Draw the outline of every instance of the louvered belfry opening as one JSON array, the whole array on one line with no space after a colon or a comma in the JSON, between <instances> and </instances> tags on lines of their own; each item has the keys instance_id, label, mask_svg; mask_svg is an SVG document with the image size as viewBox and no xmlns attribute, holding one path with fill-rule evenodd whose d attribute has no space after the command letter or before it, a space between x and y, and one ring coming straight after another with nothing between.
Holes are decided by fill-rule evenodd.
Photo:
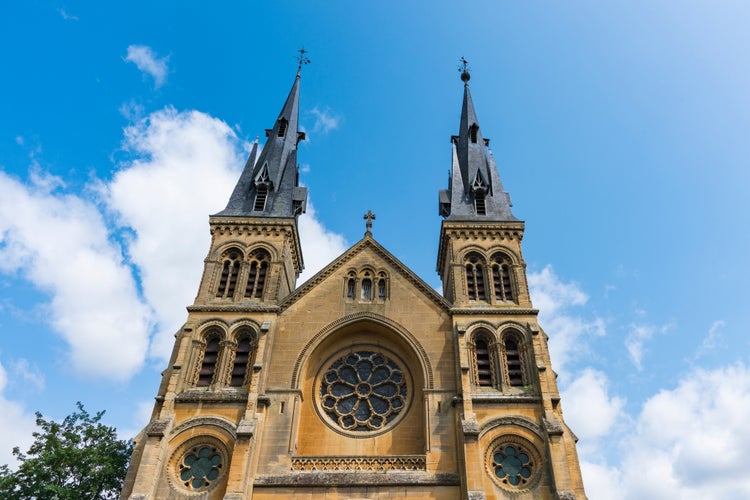
<instances>
[{"instance_id":1,"label":"louvered belfry opening","mask_svg":"<svg viewBox=\"0 0 750 500\"><path fill-rule=\"evenodd\" d=\"M250 263L247 284L244 295L245 298L262 298L270 260L268 253L262 250L256 250L249 256Z\"/></svg>"},{"instance_id":2,"label":"louvered belfry opening","mask_svg":"<svg viewBox=\"0 0 750 500\"><path fill-rule=\"evenodd\" d=\"M486 300L483 263L481 257L475 254L471 254L467 257L465 266L466 272L467 286L468 296L469 300Z\"/></svg>"},{"instance_id":3,"label":"louvered belfry opening","mask_svg":"<svg viewBox=\"0 0 750 500\"><path fill-rule=\"evenodd\" d=\"M220 343L218 336L211 336L206 340L206 345L197 383L197 386L205 387L210 385L213 380L219 355Z\"/></svg>"},{"instance_id":4,"label":"louvered belfry opening","mask_svg":"<svg viewBox=\"0 0 750 500\"><path fill-rule=\"evenodd\" d=\"M233 298L240 267L240 254L236 251L230 251L225 255L216 295L218 297Z\"/></svg>"},{"instance_id":5,"label":"louvered belfry opening","mask_svg":"<svg viewBox=\"0 0 750 500\"><path fill-rule=\"evenodd\" d=\"M511 272L510 261L507 256L500 254L496 254L493 258L492 268L493 278L493 284L495 299L499 301L514 301L515 299L511 277Z\"/></svg>"},{"instance_id":6,"label":"louvered belfry opening","mask_svg":"<svg viewBox=\"0 0 750 500\"><path fill-rule=\"evenodd\" d=\"M253 344L251 337L248 335L243 335L238 342L231 374L230 386L235 387L240 387L245 385L248 367L252 356Z\"/></svg>"},{"instance_id":7,"label":"louvered belfry opening","mask_svg":"<svg viewBox=\"0 0 750 500\"><path fill-rule=\"evenodd\" d=\"M519 350L518 343L515 339L506 339L505 344L506 360L509 382L512 387L524 386L521 358Z\"/></svg>"},{"instance_id":8,"label":"louvered belfry opening","mask_svg":"<svg viewBox=\"0 0 750 500\"><path fill-rule=\"evenodd\" d=\"M479 386L490 387L492 386L492 367L489 348L487 340L481 336L475 343L476 359L477 381Z\"/></svg>"},{"instance_id":9,"label":"louvered belfry opening","mask_svg":"<svg viewBox=\"0 0 750 500\"><path fill-rule=\"evenodd\" d=\"M254 211L264 211L268 193L268 187L264 184L258 184L257 189L254 206Z\"/></svg>"}]
</instances>

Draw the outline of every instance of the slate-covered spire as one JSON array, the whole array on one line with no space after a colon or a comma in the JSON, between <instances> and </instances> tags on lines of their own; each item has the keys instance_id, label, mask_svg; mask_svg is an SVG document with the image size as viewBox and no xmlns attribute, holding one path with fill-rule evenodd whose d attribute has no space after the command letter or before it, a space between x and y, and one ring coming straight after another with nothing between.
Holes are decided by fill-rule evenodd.
<instances>
[{"instance_id":1,"label":"slate-covered spire","mask_svg":"<svg viewBox=\"0 0 750 500\"><path fill-rule=\"evenodd\" d=\"M266 142L257 160L257 140L225 210L214 215L220 216L267 217L295 217L306 211L307 189L299 186L298 169L296 159L298 142L305 139L305 133L298 130L300 72L298 72L288 97L273 127L266 130Z\"/></svg>"},{"instance_id":2,"label":"slate-covered spire","mask_svg":"<svg viewBox=\"0 0 750 500\"><path fill-rule=\"evenodd\" d=\"M460 123L459 134L451 138L453 154L452 169L447 190L441 190L439 194L439 207L440 215L451 220L478 220L517 221L510 211L511 203L509 195L505 193L492 155L488 152L489 139L484 139L476 115L468 84L470 77L465 60L461 59L464 63L461 78L464 83L464 92Z\"/></svg>"}]
</instances>

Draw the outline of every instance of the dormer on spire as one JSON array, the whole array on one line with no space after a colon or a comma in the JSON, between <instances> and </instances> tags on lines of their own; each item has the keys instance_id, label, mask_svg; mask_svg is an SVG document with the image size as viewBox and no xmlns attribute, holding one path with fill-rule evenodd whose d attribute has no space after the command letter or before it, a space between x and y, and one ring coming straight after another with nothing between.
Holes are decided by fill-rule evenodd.
<instances>
[{"instance_id":1,"label":"dormer on spire","mask_svg":"<svg viewBox=\"0 0 750 500\"><path fill-rule=\"evenodd\" d=\"M439 192L439 209L440 215L452 220L500 220L513 221L517 220L510 211L511 204L509 195L505 193L492 155L488 153L489 139L483 138L469 89L470 76L465 58L461 58L462 65L459 69L464 86L464 91L459 130L459 134L451 138L453 154L452 170L448 189Z\"/></svg>"},{"instance_id":2,"label":"dormer on spire","mask_svg":"<svg viewBox=\"0 0 750 500\"><path fill-rule=\"evenodd\" d=\"M266 142L257 160L257 138L249 158L225 209L216 216L271 217L296 217L306 211L307 189L299 186L298 166L296 160L298 142L305 139L305 133L298 130L300 73L298 72L287 99L273 127L266 130Z\"/></svg>"}]
</instances>

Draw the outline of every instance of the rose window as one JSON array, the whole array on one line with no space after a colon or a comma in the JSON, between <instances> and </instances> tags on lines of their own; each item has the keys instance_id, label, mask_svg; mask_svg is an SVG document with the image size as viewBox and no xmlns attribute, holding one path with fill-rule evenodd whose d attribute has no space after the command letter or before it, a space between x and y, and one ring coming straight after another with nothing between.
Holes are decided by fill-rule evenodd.
<instances>
[{"instance_id":1,"label":"rose window","mask_svg":"<svg viewBox=\"0 0 750 500\"><path fill-rule=\"evenodd\" d=\"M215 447L203 445L191 448L183 457L179 465L179 477L185 487L194 490L201 490L211 486L220 475L222 467L222 457Z\"/></svg>"},{"instance_id":2,"label":"rose window","mask_svg":"<svg viewBox=\"0 0 750 500\"><path fill-rule=\"evenodd\" d=\"M534 461L530 454L522 447L514 443L507 443L496 448L492 456L492 469L495 475L503 485L520 488L526 486L532 476L535 466Z\"/></svg>"},{"instance_id":3,"label":"rose window","mask_svg":"<svg viewBox=\"0 0 750 500\"><path fill-rule=\"evenodd\" d=\"M370 351L358 351L346 355L336 360L323 374L320 391L320 403L325 414L343 429L349 431L379 431L396 418L406 405L408 389L405 374L395 362L383 354Z\"/></svg>"}]
</instances>

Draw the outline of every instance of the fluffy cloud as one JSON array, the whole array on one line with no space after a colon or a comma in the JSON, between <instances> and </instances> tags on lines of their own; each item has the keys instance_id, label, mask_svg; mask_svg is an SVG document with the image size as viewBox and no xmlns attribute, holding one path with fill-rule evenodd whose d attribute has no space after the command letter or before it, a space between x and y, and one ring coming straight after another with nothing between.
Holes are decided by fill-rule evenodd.
<instances>
[{"instance_id":1,"label":"fluffy cloud","mask_svg":"<svg viewBox=\"0 0 750 500\"><path fill-rule=\"evenodd\" d=\"M580 439L579 453L584 456L592 456L598 453L601 439L608 437L612 433L617 421L624 418L623 409L625 402L623 398L609 395L609 382L606 375L598 370L586 369L561 393L566 423L570 426Z\"/></svg>"},{"instance_id":2,"label":"fluffy cloud","mask_svg":"<svg viewBox=\"0 0 750 500\"><path fill-rule=\"evenodd\" d=\"M568 375L564 371L567 364L578 354L585 352L583 338L593 336L600 336L605 334L604 320L594 316L586 317L581 313L576 312L576 308L586 304L588 297L576 283L564 283L554 272L553 268L548 265L542 271L529 273L528 280L531 296L535 307L540 310L539 319L542 326L548 333L550 338L549 345L552 360L552 364L561 375Z\"/></svg>"},{"instance_id":3,"label":"fluffy cloud","mask_svg":"<svg viewBox=\"0 0 750 500\"><path fill-rule=\"evenodd\" d=\"M168 71L167 63L169 58L168 56L159 58L150 46L139 45L130 45L127 49L127 53L125 61L134 63L139 70L146 74L150 75L154 80L156 89L161 86L166 82Z\"/></svg>"},{"instance_id":4,"label":"fluffy cloud","mask_svg":"<svg viewBox=\"0 0 750 500\"><path fill-rule=\"evenodd\" d=\"M171 351L174 333L186 319L185 306L191 304L194 299L202 272L202 264L209 247L208 215L220 211L225 205L243 166L249 145L239 140L227 124L206 114L194 111L181 112L168 108L151 114L125 131L125 147L135 155L135 159L121 168L109 185L105 186L108 207L117 215L118 223L132 234L126 243L129 256L138 269L145 299L155 311L158 325L152 344L151 354L165 359ZM308 213L298 219L306 267L302 280L310 276L344 250L345 242L341 236L328 232L316 218L313 206L308 204Z\"/></svg>"},{"instance_id":5,"label":"fluffy cloud","mask_svg":"<svg viewBox=\"0 0 750 500\"><path fill-rule=\"evenodd\" d=\"M650 340L655 334L667 332L671 325L664 325L660 327L646 324L631 324L630 331L625 340L625 346L634 364L639 371L643 370L642 362L644 351L644 344Z\"/></svg>"},{"instance_id":6,"label":"fluffy cloud","mask_svg":"<svg viewBox=\"0 0 750 500\"><path fill-rule=\"evenodd\" d=\"M699 369L682 379L675 389L661 391L646 402L638 419L635 433L623 439L623 460L619 467L627 490L626 498L640 499L644 498L659 499L750 498L750 477L747 473L747 464L750 460L750 435L747 431L747 423L750 419L750 370L745 364L739 363L711 371Z\"/></svg>"},{"instance_id":7,"label":"fluffy cloud","mask_svg":"<svg viewBox=\"0 0 750 500\"><path fill-rule=\"evenodd\" d=\"M325 134L332 130L338 128L340 121L340 117L332 114L331 110L326 108L322 110L317 107L315 107L309 111L315 116L315 121L312 132L316 133L318 132Z\"/></svg>"},{"instance_id":8,"label":"fluffy cloud","mask_svg":"<svg viewBox=\"0 0 750 500\"><path fill-rule=\"evenodd\" d=\"M123 260L121 249L110 240L105 221L95 205L80 197L60 192L61 183L58 179L32 172L31 183L24 183L0 172L0 260L0 271L19 275L50 295L48 322L68 343L70 364L80 373L101 375L114 379L125 380L138 370L143 363L148 340L150 312L139 299L136 284L130 269ZM118 356L102 355L117 349Z\"/></svg>"},{"instance_id":9,"label":"fluffy cloud","mask_svg":"<svg viewBox=\"0 0 750 500\"><path fill-rule=\"evenodd\" d=\"M35 422L35 415L27 413L23 406L17 402L7 399L4 393L9 381L6 369L0 363L0 409L0 430L0 464L7 464L12 467L17 461L10 451L17 445L23 452L27 450L33 440L32 432L36 431Z\"/></svg>"}]
</instances>

